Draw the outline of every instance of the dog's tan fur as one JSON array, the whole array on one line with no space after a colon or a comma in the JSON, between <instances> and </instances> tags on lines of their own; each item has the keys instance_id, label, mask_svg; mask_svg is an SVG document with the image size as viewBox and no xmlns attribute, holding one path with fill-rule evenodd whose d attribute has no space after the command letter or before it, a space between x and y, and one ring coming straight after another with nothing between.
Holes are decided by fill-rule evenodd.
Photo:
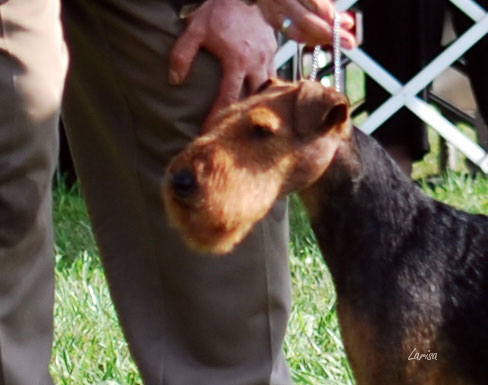
<instances>
[{"instance_id":1,"label":"dog's tan fur","mask_svg":"<svg viewBox=\"0 0 488 385\"><path fill-rule=\"evenodd\" d=\"M227 253L246 236L255 223L264 217L279 196L312 184L325 170L333 157L337 147L348 133L349 127L346 123L347 101L340 93L324 93L322 85L309 82L294 84L273 80L273 84L261 93L229 108L218 117L209 133L199 138L173 160L168 168L168 177L184 168L190 169L196 177L198 189L191 197L180 198L172 190L169 182L165 185L164 196L171 223L179 229L188 243L199 250L222 254Z\"/></svg>"}]
</instances>

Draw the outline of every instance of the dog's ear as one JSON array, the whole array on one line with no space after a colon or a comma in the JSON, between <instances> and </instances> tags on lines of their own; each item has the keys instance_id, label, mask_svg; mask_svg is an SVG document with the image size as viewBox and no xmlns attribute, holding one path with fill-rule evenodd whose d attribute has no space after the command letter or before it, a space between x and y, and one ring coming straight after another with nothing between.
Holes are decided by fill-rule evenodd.
<instances>
[{"instance_id":1,"label":"dog's ear","mask_svg":"<svg viewBox=\"0 0 488 385\"><path fill-rule=\"evenodd\" d=\"M346 126L349 113L347 98L342 94L330 88L326 88L317 82L307 81L302 81L297 88L294 116L294 126L298 134L305 136L324 133L333 128L341 129Z\"/></svg>"},{"instance_id":2,"label":"dog's ear","mask_svg":"<svg viewBox=\"0 0 488 385\"><path fill-rule=\"evenodd\" d=\"M273 86L289 86L289 83L283 81L277 78L272 78L268 79L259 86L255 93L256 94L262 93L264 91Z\"/></svg>"}]
</instances>

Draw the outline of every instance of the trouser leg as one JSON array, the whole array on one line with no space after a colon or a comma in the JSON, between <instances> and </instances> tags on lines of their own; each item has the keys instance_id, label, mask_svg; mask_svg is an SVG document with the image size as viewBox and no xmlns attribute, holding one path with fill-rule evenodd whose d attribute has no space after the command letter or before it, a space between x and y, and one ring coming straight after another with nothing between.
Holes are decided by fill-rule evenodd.
<instances>
[{"instance_id":1,"label":"trouser leg","mask_svg":"<svg viewBox=\"0 0 488 385\"><path fill-rule=\"evenodd\" d=\"M168 52L182 26L170 6L162 1L65 1L64 18L72 59L63 114L77 172L86 198L114 302L132 353L146 384L185 385L283 385L291 383L282 352L282 344L290 309L290 280L287 262L287 211L285 202L280 202L235 253L219 259L198 255L188 250L167 223L161 196L164 169L170 158L196 136L202 121L208 112L218 89L220 74L218 62L206 52L200 54L185 85L176 88L167 84Z\"/></svg>"},{"instance_id":2,"label":"trouser leg","mask_svg":"<svg viewBox=\"0 0 488 385\"><path fill-rule=\"evenodd\" d=\"M57 155L57 128L59 109L66 66L66 53L64 49L59 16L59 2L50 0L10 0L0 6L0 250L0 383L9 385L52 384L48 369L52 344L54 285L54 253L51 217L51 182Z\"/></svg>"}]
</instances>

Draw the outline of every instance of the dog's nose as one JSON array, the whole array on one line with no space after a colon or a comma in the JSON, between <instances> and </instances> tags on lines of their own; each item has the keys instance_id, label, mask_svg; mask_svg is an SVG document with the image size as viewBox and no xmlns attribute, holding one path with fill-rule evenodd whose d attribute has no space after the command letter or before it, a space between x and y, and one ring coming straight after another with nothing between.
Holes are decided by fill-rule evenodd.
<instances>
[{"instance_id":1,"label":"dog's nose","mask_svg":"<svg viewBox=\"0 0 488 385\"><path fill-rule=\"evenodd\" d=\"M171 184L176 194L181 198L185 198L189 197L196 187L196 182L194 174L187 168L183 168L177 172L172 175L171 180Z\"/></svg>"}]
</instances>

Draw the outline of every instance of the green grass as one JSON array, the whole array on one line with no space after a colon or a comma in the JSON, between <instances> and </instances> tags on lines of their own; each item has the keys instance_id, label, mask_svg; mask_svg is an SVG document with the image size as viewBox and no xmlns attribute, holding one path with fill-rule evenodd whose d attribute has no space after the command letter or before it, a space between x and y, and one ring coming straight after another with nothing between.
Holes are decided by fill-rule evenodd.
<instances>
[{"instance_id":1,"label":"green grass","mask_svg":"<svg viewBox=\"0 0 488 385\"><path fill-rule=\"evenodd\" d=\"M61 185L55 192L55 208L54 215L57 232L56 259L56 275L57 283L55 317L56 326L54 350L51 371L57 384L81 385L127 385L142 384L137 370L129 354L114 312L82 198L77 188L69 191ZM306 216L298 199L291 197L291 268L294 291L294 303L285 348L293 377L297 385L354 384L353 379L345 357L338 327L335 305L335 294L329 273L322 260ZM488 178L483 176L473 178L460 173L448 173L436 187L424 182L423 188L431 196L468 211L488 213Z\"/></svg>"},{"instance_id":2,"label":"green grass","mask_svg":"<svg viewBox=\"0 0 488 385\"><path fill-rule=\"evenodd\" d=\"M294 302L285 345L285 350L294 380L298 384L353 384L352 375L348 366L340 336L336 312L335 293L330 275L323 261L304 210L298 198L294 195L290 202L291 214L290 221L292 230L291 235L291 253L290 257Z\"/></svg>"},{"instance_id":3,"label":"green grass","mask_svg":"<svg viewBox=\"0 0 488 385\"><path fill-rule=\"evenodd\" d=\"M78 189L68 190L62 184L54 192L54 219L56 230L56 291L55 314L55 338L51 369L56 384L75 385L128 385L141 384L140 376L129 354L127 345L122 335L109 295L108 289L82 197Z\"/></svg>"}]
</instances>

